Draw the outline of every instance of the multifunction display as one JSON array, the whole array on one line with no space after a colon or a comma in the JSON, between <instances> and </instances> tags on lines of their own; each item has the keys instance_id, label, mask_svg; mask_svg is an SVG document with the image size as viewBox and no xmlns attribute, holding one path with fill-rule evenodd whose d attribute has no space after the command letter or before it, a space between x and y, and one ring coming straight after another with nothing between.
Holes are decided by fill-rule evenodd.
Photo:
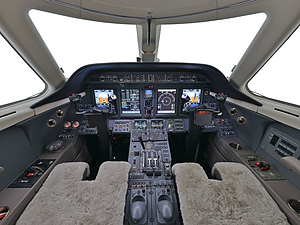
<instances>
[{"instance_id":1,"label":"multifunction display","mask_svg":"<svg viewBox=\"0 0 300 225\"><path fill-rule=\"evenodd\" d=\"M140 93L139 89L122 89L121 92L121 113L124 114L139 114L140 112Z\"/></svg>"},{"instance_id":2,"label":"multifunction display","mask_svg":"<svg viewBox=\"0 0 300 225\"><path fill-rule=\"evenodd\" d=\"M157 104L157 113L160 114L168 114L175 113L176 105L176 89L158 89L157 92L157 99L158 97Z\"/></svg>"},{"instance_id":3,"label":"multifunction display","mask_svg":"<svg viewBox=\"0 0 300 225\"><path fill-rule=\"evenodd\" d=\"M135 120L134 123L134 130L147 130L147 120Z\"/></svg>"},{"instance_id":4,"label":"multifunction display","mask_svg":"<svg viewBox=\"0 0 300 225\"><path fill-rule=\"evenodd\" d=\"M95 97L95 101L96 105L109 105L109 97L113 94L114 94L113 90L96 90L95 88L94 93Z\"/></svg>"},{"instance_id":5,"label":"multifunction display","mask_svg":"<svg viewBox=\"0 0 300 225\"><path fill-rule=\"evenodd\" d=\"M187 103L190 104L195 104L200 103L201 95L201 89L183 89L183 94L187 94L188 95L190 99Z\"/></svg>"},{"instance_id":6,"label":"multifunction display","mask_svg":"<svg viewBox=\"0 0 300 225\"><path fill-rule=\"evenodd\" d=\"M164 125L163 120L151 120L151 129L153 130L158 129L162 130L164 127Z\"/></svg>"}]
</instances>

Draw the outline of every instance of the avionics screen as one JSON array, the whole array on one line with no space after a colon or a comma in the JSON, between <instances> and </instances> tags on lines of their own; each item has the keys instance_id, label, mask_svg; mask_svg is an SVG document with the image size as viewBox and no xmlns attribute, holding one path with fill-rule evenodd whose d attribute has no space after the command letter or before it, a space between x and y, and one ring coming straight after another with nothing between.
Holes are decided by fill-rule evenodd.
<instances>
[{"instance_id":1,"label":"avionics screen","mask_svg":"<svg viewBox=\"0 0 300 225\"><path fill-rule=\"evenodd\" d=\"M188 95L190 98L189 102L186 102L190 104L200 103L201 95L201 89L183 89L183 93Z\"/></svg>"},{"instance_id":2,"label":"avionics screen","mask_svg":"<svg viewBox=\"0 0 300 225\"><path fill-rule=\"evenodd\" d=\"M147 120L135 120L134 123L134 130L147 130Z\"/></svg>"},{"instance_id":3,"label":"avionics screen","mask_svg":"<svg viewBox=\"0 0 300 225\"><path fill-rule=\"evenodd\" d=\"M176 89L158 89L157 92L157 99L158 97L157 104L157 113L160 114L166 114L175 113L176 105Z\"/></svg>"},{"instance_id":4,"label":"avionics screen","mask_svg":"<svg viewBox=\"0 0 300 225\"><path fill-rule=\"evenodd\" d=\"M95 100L96 105L109 105L109 97L113 94L114 94L113 90L94 90Z\"/></svg>"},{"instance_id":5,"label":"avionics screen","mask_svg":"<svg viewBox=\"0 0 300 225\"><path fill-rule=\"evenodd\" d=\"M140 112L140 94L138 89L122 89L121 92L121 113L124 114L139 114Z\"/></svg>"},{"instance_id":6,"label":"avionics screen","mask_svg":"<svg viewBox=\"0 0 300 225\"><path fill-rule=\"evenodd\" d=\"M153 96L153 91L151 90L145 90L145 98L152 98Z\"/></svg>"}]
</instances>

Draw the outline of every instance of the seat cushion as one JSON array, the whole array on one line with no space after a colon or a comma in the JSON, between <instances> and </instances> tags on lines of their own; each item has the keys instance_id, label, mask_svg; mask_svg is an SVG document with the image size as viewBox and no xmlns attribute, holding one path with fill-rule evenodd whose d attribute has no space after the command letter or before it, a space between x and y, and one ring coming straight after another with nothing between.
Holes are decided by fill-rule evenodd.
<instances>
[{"instance_id":1,"label":"seat cushion","mask_svg":"<svg viewBox=\"0 0 300 225\"><path fill-rule=\"evenodd\" d=\"M184 225L209 224L288 224L286 217L281 211L275 202L254 175L244 165L237 163L216 163L211 171L218 176L221 180L208 179L207 175L201 166L195 163L187 163L177 164L172 167L173 172L175 176Z\"/></svg>"},{"instance_id":2,"label":"seat cushion","mask_svg":"<svg viewBox=\"0 0 300 225\"><path fill-rule=\"evenodd\" d=\"M123 223L125 200L128 183L128 173L130 168L130 164L126 162L105 162L101 165L96 179L92 181L83 181L84 176L89 173L89 167L87 163L64 163L55 167L39 191L27 207L17 222L17 225L48 224L105 224L118 225Z\"/></svg>"}]
</instances>

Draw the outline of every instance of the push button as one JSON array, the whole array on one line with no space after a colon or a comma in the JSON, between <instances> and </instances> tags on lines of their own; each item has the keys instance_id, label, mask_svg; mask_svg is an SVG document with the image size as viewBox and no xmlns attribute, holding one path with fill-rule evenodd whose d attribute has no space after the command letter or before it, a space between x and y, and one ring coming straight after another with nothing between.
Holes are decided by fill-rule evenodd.
<instances>
[{"instance_id":1,"label":"push button","mask_svg":"<svg viewBox=\"0 0 300 225\"><path fill-rule=\"evenodd\" d=\"M35 175L35 173L29 173L25 176L28 177L34 177Z\"/></svg>"}]
</instances>

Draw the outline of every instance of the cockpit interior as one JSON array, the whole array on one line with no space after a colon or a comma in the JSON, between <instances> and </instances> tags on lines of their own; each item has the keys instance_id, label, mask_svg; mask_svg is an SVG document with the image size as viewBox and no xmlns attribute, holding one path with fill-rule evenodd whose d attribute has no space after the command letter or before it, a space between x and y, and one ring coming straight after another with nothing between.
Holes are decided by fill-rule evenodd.
<instances>
[{"instance_id":1,"label":"cockpit interior","mask_svg":"<svg viewBox=\"0 0 300 225\"><path fill-rule=\"evenodd\" d=\"M8 0L0 4L0 31L19 53L48 85L48 89L39 95L14 103L0 106L0 225L59 224L145 225L260 224L300 224L300 145L299 106L271 100L247 91L244 74L250 64L259 69L267 60L254 64L261 57L259 37L268 34L268 27L258 35L257 39L249 48L229 79L219 69L211 65L196 63L158 62L156 54L160 21L168 23L185 23L191 20L198 21L215 20L239 15L263 10L272 18L273 12L281 11L279 7L272 9L272 0L225 2L221 1L199 1L198 12L193 12L191 5L185 7L178 2L178 8L167 9L171 1L163 4L164 8L153 5L153 21L149 14L144 22L137 25L140 57L134 62L93 63L79 67L68 79L62 78L62 70L52 63L47 64L50 52L43 49L46 45L38 42L31 59L28 50L24 47L30 36L24 38L24 43L13 38L14 29L20 26L11 24L11 30L5 27L5 22L11 17L2 10L4 5L13 10ZM141 4L139 11L104 1L39 1L15 1L20 9L36 8L54 13L76 17L76 12L86 19L118 23L134 23L140 20L139 14L143 14L142 5L148 10L146 3ZM266 46L262 51L273 55L269 50ZM218 3L216 7L209 7L211 2ZM284 4L276 0L276 7ZM41 46L40 56L35 50ZM289 0L291 6L299 4ZM250 71L247 80L254 75ZM221 14L214 19L211 15ZM246 62L247 56L253 61ZM42 40L36 32L35 37Z\"/></svg>"}]
</instances>

